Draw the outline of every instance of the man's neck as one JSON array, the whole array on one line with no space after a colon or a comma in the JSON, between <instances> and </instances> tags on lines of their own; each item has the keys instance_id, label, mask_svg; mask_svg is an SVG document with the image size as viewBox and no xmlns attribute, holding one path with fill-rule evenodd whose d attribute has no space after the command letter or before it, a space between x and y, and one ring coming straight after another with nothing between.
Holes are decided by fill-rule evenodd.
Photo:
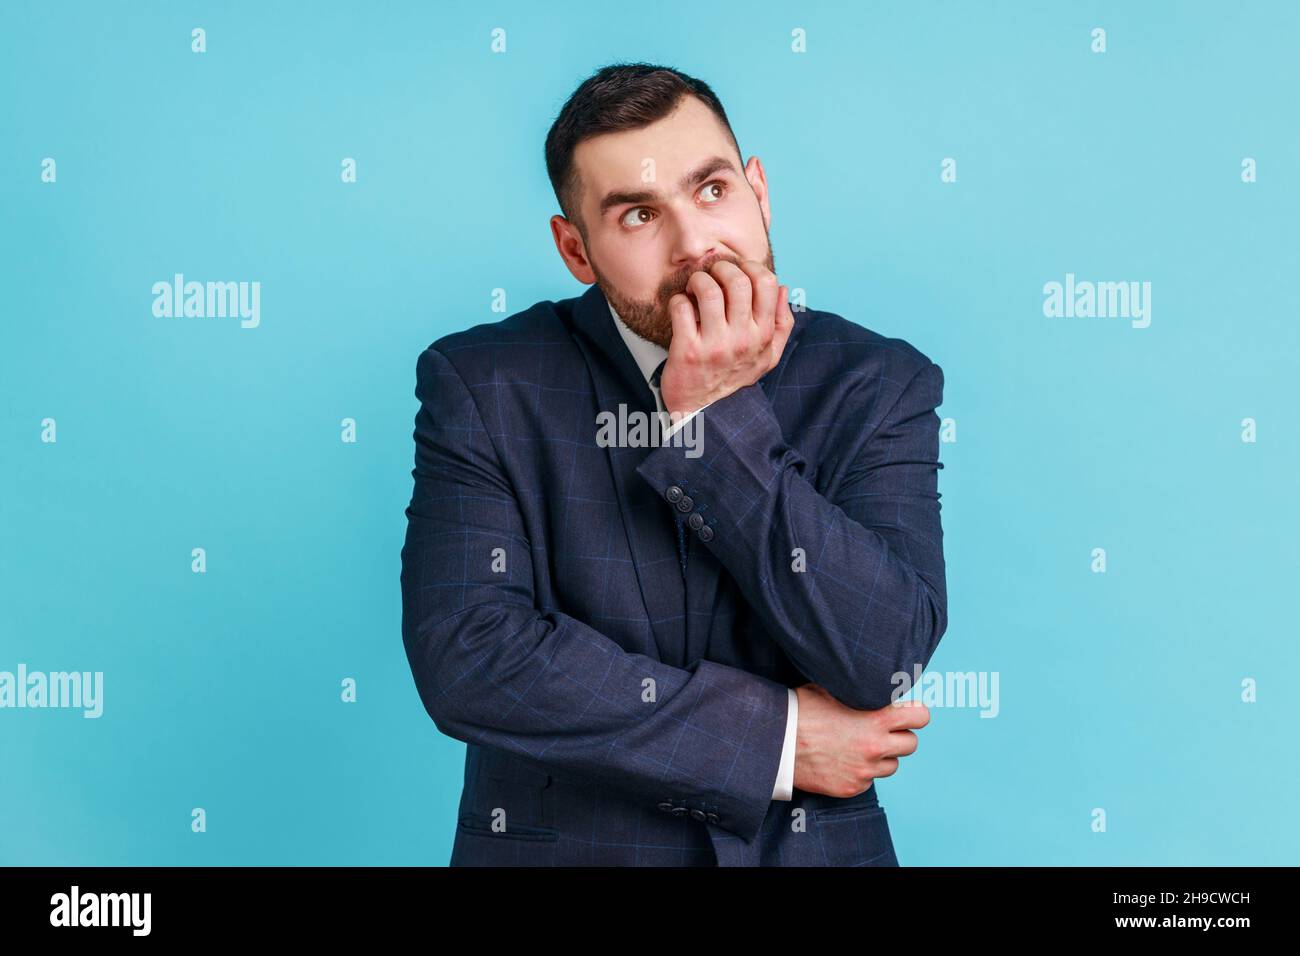
<instances>
[{"instance_id":1,"label":"man's neck","mask_svg":"<svg viewBox=\"0 0 1300 956\"><path fill-rule=\"evenodd\" d=\"M621 318L611 305L608 307L615 324L643 376L648 382L655 369L667 358L668 352L664 347L641 336L629 327Z\"/></svg>"}]
</instances>

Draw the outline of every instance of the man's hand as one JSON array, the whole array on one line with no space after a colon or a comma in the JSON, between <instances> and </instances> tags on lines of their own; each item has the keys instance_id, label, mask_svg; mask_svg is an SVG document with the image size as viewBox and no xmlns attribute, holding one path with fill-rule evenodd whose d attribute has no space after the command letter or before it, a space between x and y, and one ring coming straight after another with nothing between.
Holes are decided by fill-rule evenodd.
<instances>
[{"instance_id":1,"label":"man's hand","mask_svg":"<svg viewBox=\"0 0 1300 956\"><path fill-rule=\"evenodd\" d=\"M668 305L674 331L660 382L662 400L674 421L757 381L778 363L795 321L788 304L788 291L760 261L742 260L740 267L727 260L718 260L708 272L698 271L689 277L686 289L693 295L699 310L685 293L674 294Z\"/></svg>"},{"instance_id":2,"label":"man's hand","mask_svg":"<svg viewBox=\"0 0 1300 956\"><path fill-rule=\"evenodd\" d=\"M797 688L798 708L794 778L794 788L836 797L848 797L866 791L876 777L893 775L898 767L898 757L914 753L918 744L917 735L907 728L920 728L929 723L929 709L918 702L898 702L874 711L855 710L840 703L818 684L810 683Z\"/></svg>"}]
</instances>

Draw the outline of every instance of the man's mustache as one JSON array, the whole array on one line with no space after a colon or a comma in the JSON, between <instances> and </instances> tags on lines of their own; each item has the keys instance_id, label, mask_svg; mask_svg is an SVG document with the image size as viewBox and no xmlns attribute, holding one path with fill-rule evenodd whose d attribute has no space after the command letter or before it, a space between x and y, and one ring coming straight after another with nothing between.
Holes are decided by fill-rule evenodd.
<instances>
[{"instance_id":1,"label":"man's mustache","mask_svg":"<svg viewBox=\"0 0 1300 956\"><path fill-rule=\"evenodd\" d=\"M736 256L720 255L712 259L702 266L695 266L676 275L670 280L661 285L660 292L660 303L666 308L668 302L674 295L679 293L689 295L687 284L694 273L700 271L709 272L714 264L720 261L728 261L739 267L740 261Z\"/></svg>"}]
</instances>

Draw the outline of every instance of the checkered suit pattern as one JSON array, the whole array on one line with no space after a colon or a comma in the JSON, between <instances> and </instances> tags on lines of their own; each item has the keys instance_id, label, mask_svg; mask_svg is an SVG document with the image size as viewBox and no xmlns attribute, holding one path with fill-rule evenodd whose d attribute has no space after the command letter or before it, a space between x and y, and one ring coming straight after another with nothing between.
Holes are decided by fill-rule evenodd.
<instances>
[{"instance_id":1,"label":"checkered suit pattern","mask_svg":"<svg viewBox=\"0 0 1300 956\"><path fill-rule=\"evenodd\" d=\"M549 865L891 865L897 863L877 786L842 800L795 789L793 801L772 801L786 719L787 688L813 679L850 707L877 708L889 703L893 674L927 664L947 626L937 470L942 370L908 343L876 334L829 312L802 310L777 368L701 412L702 455L692 458L684 447L603 447L596 439L600 411L655 411L653 395L614 328L604 296L596 285L575 299L541 302L504 320L442 337L417 359L414 486L402 556L403 638L419 696L438 729L468 745L452 864ZM679 570L677 520L686 509L692 514L685 575Z\"/></svg>"}]
</instances>

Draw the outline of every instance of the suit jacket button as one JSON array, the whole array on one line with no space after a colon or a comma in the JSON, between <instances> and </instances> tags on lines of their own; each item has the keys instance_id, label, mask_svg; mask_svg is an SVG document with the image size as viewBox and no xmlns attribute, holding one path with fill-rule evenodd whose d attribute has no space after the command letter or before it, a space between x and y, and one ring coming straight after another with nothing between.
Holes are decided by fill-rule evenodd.
<instances>
[{"instance_id":1,"label":"suit jacket button","mask_svg":"<svg viewBox=\"0 0 1300 956\"><path fill-rule=\"evenodd\" d=\"M686 807L680 806L676 806L671 811L673 815L679 817L687 814L688 810Z\"/></svg>"},{"instance_id":2,"label":"suit jacket button","mask_svg":"<svg viewBox=\"0 0 1300 956\"><path fill-rule=\"evenodd\" d=\"M706 815L704 811L697 809L692 809L689 814L694 820L702 822L706 821Z\"/></svg>"},{"instance_id":3,"label":"suit jacket button","mask_svg":"<svg viewBox=\"0 0 1300 956\"><path fill-rule=\"evenodd\" d=\"M719 823L720 819L719 815L711 812L706 815L707 822L713 823L715 824Z\"/></svg>"},{"instance_id":4,"label":"suit jacket button","mask_svg":"<svg viewBox=\"0 0 1300 956\"><path fill-rule=\"evenodd\" d=\"M703 516L697 512L692 512L687 519L687 523L692 530L698 531L704 524Z\"/></svg>"},{"instance_id":5,"label":"suit jacket button","mask_svg":"<svg viewBox=\"0 0 1300 956\"><path fill-rule=\"evenodd\" d=\"M682 497L684 493L680 487L674 485L669 487L665 492L665 496L668 502L676 504Z\"/></svg>"},{"instance_id":6,"label":"suit jacket button","mask_svg":"<svg viewBox=\"0 0 1300 956\"><path fill-rule=\"evenodd\" d=\"M674 806L671 802L667 801L657 803L657 808L662 811L667 812L671 812Z\"/></svg>"},{"instance_id":7,"label":"suit jacket button","mask_svg":"<svg viewBox=\"0 0 1300 956\"><path fill-rule=\"evenodd\" d=\"M684 495L676 501L676 508L683 513L690 513L694 505L694 500L688 495Z\"/></svg>"},{"instance_id":8,"label":"suit jacket button","mask_svg":"<svg viewBox=\"0 0 1300 956\"><path fill-rule=\"evenodd\" d=\"M711 527L704 526L699 529L697 533L700 540L707 542L712 540L714 536L714 533Z\"/></svg>"}]
</instances>

